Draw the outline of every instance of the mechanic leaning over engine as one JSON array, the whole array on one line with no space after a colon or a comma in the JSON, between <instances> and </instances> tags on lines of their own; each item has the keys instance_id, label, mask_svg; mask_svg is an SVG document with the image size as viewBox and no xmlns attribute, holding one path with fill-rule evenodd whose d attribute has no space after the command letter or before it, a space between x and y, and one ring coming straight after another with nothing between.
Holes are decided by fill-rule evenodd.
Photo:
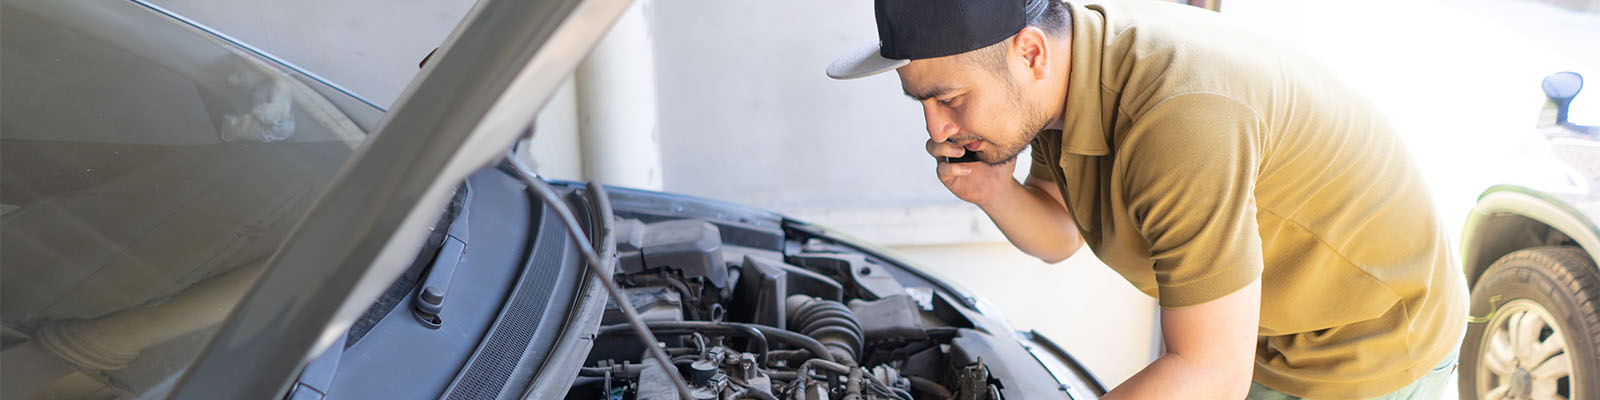
<instances>
[{"instance_id":1,"label":"mechanic leaning over engine","mask_svg":"<svg viewBox=\"0 0 1600 400\"><path fill-rule=\"evenodd\" d=\"M1068 4L1053 0L876 0L879 41L838 58L826 71L835 79L854 79L895 69L905 93L922 105L938 177L955 196L981 207L1017 248L1051 263L1067 259L1086 243L1096 256L1144 293L1159 299L1165 354L1109 393L1108 398L1435 398L1447 388L1467 317L1467 287L1419 170L1378 110L1316 61L1266 38L1249 35L1209 10L1164 2L1138 1ZM1031 143L1032 164L1025 183L1013 179L1016 157ZM974 152L978 162L949 162Z\"/></svg>"}]
</instances>

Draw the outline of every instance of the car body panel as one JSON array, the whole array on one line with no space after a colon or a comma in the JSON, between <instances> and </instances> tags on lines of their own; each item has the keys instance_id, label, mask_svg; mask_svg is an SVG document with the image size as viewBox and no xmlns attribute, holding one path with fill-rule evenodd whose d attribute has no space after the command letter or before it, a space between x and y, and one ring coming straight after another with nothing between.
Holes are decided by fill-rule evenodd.
<instances>
[{"instance_id":1,"label":"car body panel","mask_svg":"<svg viewBox=\"0 0 1600 400\"><path fill-rule=\"evenodd\" d=\"M1516 175L1521 180L1492 186L1480 195L1476 205L1467 218L1461 239L1461 249L1463 270L1471 285L1498 258L1518 249L1567 242L1578 245L1591 255L1600 254L1600 227L1595 222L1600 219L1600 144L1587 136L1574 133L1558 126L1540 131L1549 138L1544 165L1525 166ZM1562 237L1550 237L1545 229L1554 229Z\"/></svg>"}]
</instances>

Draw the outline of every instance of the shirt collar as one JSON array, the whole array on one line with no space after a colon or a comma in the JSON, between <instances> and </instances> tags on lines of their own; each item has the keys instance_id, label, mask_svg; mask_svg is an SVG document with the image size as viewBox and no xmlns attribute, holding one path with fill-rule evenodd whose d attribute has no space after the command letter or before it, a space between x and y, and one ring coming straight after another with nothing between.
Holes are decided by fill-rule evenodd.
<instances>
[{"instance_id":1,"label":"shirt collar","mask_svg":"<svg viewBox=\"0 0 1600 400\"><path fill-rule=\"evenodd\" d=\"M1110 153L1108 142L1109 133L1105 129L1102 99L1100 88L1105 19L1103 13L1075 4L1068 3L1072 18L1071 54L1068 91L1063 109L1062 144L1063 155L1072 154L1091 156L1103 156Z\"/></svg>"}]
</instances>

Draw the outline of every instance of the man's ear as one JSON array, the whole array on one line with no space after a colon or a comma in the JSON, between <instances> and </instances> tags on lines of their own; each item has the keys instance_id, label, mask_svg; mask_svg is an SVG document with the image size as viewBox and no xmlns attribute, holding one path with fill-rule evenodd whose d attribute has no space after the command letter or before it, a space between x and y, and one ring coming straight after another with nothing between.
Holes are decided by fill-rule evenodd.
<instances>
[{"instance_id":1,"label":"man's ear","mask_svg":"<svg viewBox=\"0 0 1600 400\"><path fill-rule=\"evenodd\" d=\"M1051 55L1046 35L1042 30L1036 27L1025 27L1014 36L1012 52L1024 60L1023 66L1027 69L1030 76L1036 80L1042 80L1048 75Z\"/></svg>"}]
</instances>

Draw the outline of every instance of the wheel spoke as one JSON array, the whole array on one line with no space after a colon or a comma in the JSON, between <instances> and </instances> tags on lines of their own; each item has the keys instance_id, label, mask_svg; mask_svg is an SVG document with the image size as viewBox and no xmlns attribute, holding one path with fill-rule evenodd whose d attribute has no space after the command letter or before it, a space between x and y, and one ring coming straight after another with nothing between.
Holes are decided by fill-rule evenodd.
<instances>
[{"instance_id":1,"label":"wheel spoke","mask_svg":"<svg viewBox=\"0 0 1600 400\"><path fill-rule=\"evenodd\" d=\"M1557 392L1556 380L1535 379L1532 386L1530 396L1531 398L1540 400L1551 399L1564 399Z\"/></svg>"},{"instance_id":2,"label":"wheel spoke","mask_svg":"<svg viewBox=\"0 0 1600 400\"><path fill-rule=\"evenodd\" d=\"M1552 391L1548 393L1536 393L1531 397L1535 400L1568 400L1567 398L1560 395Z\"/></svg>"},{"instance_id":3,"label":"wheel spoke","mask_svg":"<svg viewBox=\"0 0 1600 400\"><path fill-rule=\"evenodd\" d=\"M1497 329L1491 333L1488 345L1488 351L1484 352L1484 362L1486 367L1497 375L1503 378L1509 378L1513 371L1512 353L1507 335L1505 330Z\"/></svg>"},{"instance_id":4,"label":"wheel spoke","mask_svg":"<svg viewBox=\"0 0 1600 400\"><path fill-rule=\"evenodd\" d=\"M1532 357L1525 359L1531 364L1538 364L1554 356L1565 353L1566 342L1561 332L1556 331L1548 338L1535 346L1530 355Z\"/></svg>"},{"instance_id":5,"label":"wheel spoke","mask_svg":"<svg viewBox=\"0 0 1600 400\"><path fill-rule=\"evenodd\" d=\"M1525 314L1520 312L1512 311L1503 311L1510 313L1504 323L1503 328L1496 329L1502 329L1505 336L1506 343L1506 349L1509 353L1509 358L1514 358L1520 355L1515 353L1518 346L1522 342L1520 324L1522 318Z\"/></svg>"},{"instance_id":6,"label":"wheel spoke","mask_svg":"<svg viewBox=\"0 0 1600 400\"><path fill-rule=\"evenodd\" d=\"M1496 400L1509 399L1508 393L1510 388L1508 384L1503 383L1500 385L1490 390L1483 395L1484 400Z\"/></svg>"},{"instance_id":7,"label":"wheel spoke","mask_svg":"<svg viewBox=\"0 0 1600 400\"><path fill-rule=\"evenodd\" d=\"M1530 372L1536 382L1550 382L1552 389L1557 379L1571 375L1571 364L1567 355L1563 354L1551 358L1536 367L1531 369Z\"/></svg>"},{"instance_id":8,"label":"wheel spoke","mask_svg":"<svg viewBox=\"0 0 1600 400\"><path fill-rule=\"evenodd\" d=\"M1522 311L1513 321L1515 325L1511 328L1516 330L1512 338L1512 348L1518 359L1526 362L1533 363L1532 353L1538 342L1538 334L1545 326L1545 321L1533 312Z\"/></svg>"}]
</instances>

